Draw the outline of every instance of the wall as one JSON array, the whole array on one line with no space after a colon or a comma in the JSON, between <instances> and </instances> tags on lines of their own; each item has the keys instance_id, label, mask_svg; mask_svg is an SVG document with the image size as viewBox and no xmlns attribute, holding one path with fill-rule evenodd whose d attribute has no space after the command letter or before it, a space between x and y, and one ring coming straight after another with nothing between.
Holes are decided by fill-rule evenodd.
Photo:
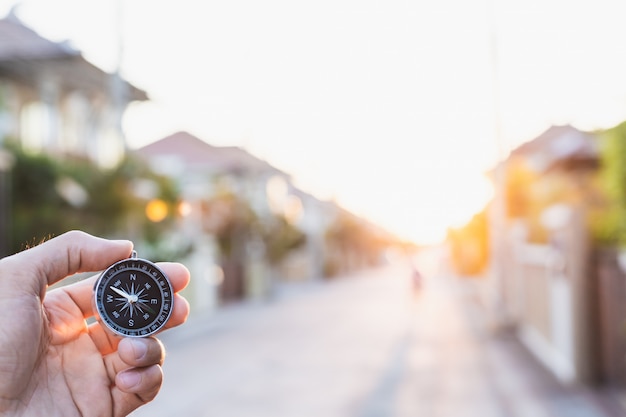
<instances>
[{"instance_id":1,"label":"wall","mask_svg":"<svg viewBox=\"0 0 626 417\"><path fill-rule=\"evenodd\" d=\"M618 251L613 248L598 248L595 252L594 264L598 290L598 310L599 372L599 379L601 383L626 388L626 276L618 264Z\"/></svg>"},{"instance_id":2,"label":"wall","mask_svg":"<svg viewBox=\"0 0 626 417\"><path fill-rule=\"evenodd\" d=\"M513 248L503 285L507 302L507 314L512 317L518 329L519 337L534 355L564 383L591 383L596 381L598 372L597 312L598 308L596 286L591 267L593 259L582 210L571 207L565 222L550 231L550 243L541 245L532 245L518 238L509 238L508 246Z\"/></svg>"}]
</instances>

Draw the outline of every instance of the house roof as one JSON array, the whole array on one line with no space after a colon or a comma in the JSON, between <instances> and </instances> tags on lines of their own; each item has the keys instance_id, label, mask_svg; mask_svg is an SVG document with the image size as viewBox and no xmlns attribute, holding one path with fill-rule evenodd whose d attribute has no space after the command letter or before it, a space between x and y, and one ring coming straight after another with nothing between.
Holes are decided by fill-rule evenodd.
<instances>
[{"instance_id":1,"label":"house roof","mask_svg":"<svg viewBox=\"0 0 626 417\"><path fill-rule=\"evenodd\" d=\"M18 19L16 15L12 12L5 18L0 20L0 61L9 61L29 59L43 59L60 58L80 56L80 52L72 47L67 42L57 43L44 38L31 29L26 26Z\"/></svg>"},{"instance_id":2,"label":"house roof","mask_svg":"<svg viewBox=\"0 0 626 417\"><path fill-rule=\"evenodd\" d=\"M150 159L155 159L163 157L176 157L187 167L195 169L205 169L209 171L234 174L251 173L264 173L268 172L287 175L267 162L254 156L241 148L232 146L228 147L216 147L187 132L181 131L138 149L137 153L141 156Z\"/></svg>"},{"instance_id":3,"label":"house roof","mask_svg":"<svg viewBox=\"0 0 626 417\"><path fill-rule=\"evenodd\" d=\"M46 69L57 73L59 82L70 87L86 88L91 87L108 88L111 79L111 75L98 68L86 60L78 50L74 48L67 42L54 42L43 37L27 26L11 11L8 16L0 20L0 76L2 75L32 83L42 65L46 65ZM129 98L133 100L147 100L146 92L125 81L129 94Z\"/></svg>"},{"instance_id":4,"label":"house roof","mask_svg":"<svg viewBox=\"0 0 626 417\"><path fill-rule=\"evenodd\" d=\"M586 162L597 161L598 157L598 145L594 135L590 133L581 131L569 125L552 126L534 139L521 145L512 151L511 155L525 157L531 160L537 170L544 171L559 165L565 164L569 165L573 161Z\"/></svg>"}]
</instances>

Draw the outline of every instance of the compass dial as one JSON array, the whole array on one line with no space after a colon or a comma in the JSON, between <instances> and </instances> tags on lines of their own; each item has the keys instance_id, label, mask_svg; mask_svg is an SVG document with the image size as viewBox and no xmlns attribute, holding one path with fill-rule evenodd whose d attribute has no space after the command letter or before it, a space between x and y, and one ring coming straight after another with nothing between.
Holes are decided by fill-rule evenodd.
<instances>
[{"instance_id":1,"label":"compass dial","mask_svg":"<svg viewBox=\"0 0 626 417\"><path fill-rule=\"evenodd\" d=\"M172 313L174 293L170 282L165 274L152 262L136 258L137 253L133 252L133 257L121 261L111 266L100 275L94 289L94 299L95 309L101 322L116 334L128 337L143 337L151 335L163 328Z\"/></svg>"}]
</instances>

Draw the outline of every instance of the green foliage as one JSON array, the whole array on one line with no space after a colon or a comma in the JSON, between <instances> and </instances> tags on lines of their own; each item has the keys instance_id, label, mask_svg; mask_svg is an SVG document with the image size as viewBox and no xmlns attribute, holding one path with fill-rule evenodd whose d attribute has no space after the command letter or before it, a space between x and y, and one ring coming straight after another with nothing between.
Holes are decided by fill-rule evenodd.
<instances>
[{"instance_id":1,"label":"green foliage","mask_svg":"<svg viewBox=\"0 0 626 417\"><path fill-rule=\"evenodd\" d=\"M306 237L304 233L290 223L283 217L276 216L271 221L265 224L263 235L266 251L266 258L270 264L277 264L287 256L291 251L303 246L306 242Z\"/></svg>"},{"instance_id":2,"label":"green foliage","mask_svg":"<svg viewBox=\"0 0 626 417\"><path fill-rule=\"evenodd\" d=\"M145 197L136 195L133 189L134 182L140 179L152 182L156 191L154 198L162 199L172 206L177 202L175 186L168 180L154 174L138 161L129 157L113 170L102 170L88 160L72 158L57 159L41 154L32 154L22 151L18 146L11 146L10 151L14 154L15 163L11 172L11 228L10 251L15 252L72 229L79 229L101 236L116 236L156 241L173 221L173 215L158 224L151 223L144 214L146 202ZM73 191L74 198L62 191L68 187Z\"/></svg>"},{"instance_id":3,"label":"green foliage","mask_svg":"<svg viewBox=\"0 0 626 417\"><path fill-rule=\"evenodd\" d=\"M55 186L60 174L60 168L52 159L42 156L32 156L19 152L15 152L15 164L11 173L11 183L10 188L12 192L11 204L12 223L10 252L16 252L51 236L57 235L64 231L64 225L70 229L75 217L68 206L55 191Z\"/></svg>"},{"instance_id":4,"label":"green foliage","mask_svg":"<svg viewBox=\"0 0 626 417\"><path fill-rule=\"evenodd\" d=\"M602 215L593 225L596 239L604 243L613 243L622 246L626 246L626 121L604 132L601 136L601 177L602 187L606 194L607 202Z\"/></svg>"}]
</instances>

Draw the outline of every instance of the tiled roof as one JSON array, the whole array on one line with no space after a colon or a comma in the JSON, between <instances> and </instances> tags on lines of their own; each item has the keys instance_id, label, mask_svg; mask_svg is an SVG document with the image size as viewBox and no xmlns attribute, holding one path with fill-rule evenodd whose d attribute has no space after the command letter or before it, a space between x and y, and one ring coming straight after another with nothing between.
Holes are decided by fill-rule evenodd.
<instances>
[{"instance_id":1,"label":"tiled roof","mask_svg":"<svg viewBox=\"0 0 626 417\"><path fill-rule=\"evenodd\" d=\"M31 29L26 26L12 13L5 18L0 20L0 61L8 61L28 59L45 59L80 56L80 52L70 46L66 43L56 43L44 38Z\"/></svg>"},{"instance_id":2,"label":"tiled roof","mask_svg":"<svg viewBox=\"0 0 626 417\"><path fill-rule=\"evenodd\" d=\"M155 156L175 154L183 158L186 163L195 164L214 157L214 151L215 147L186 132L178 132L143 147L138 150L139 155L150 157Z\"/></svg>"},{"instance_id":3,"label":"tiled roof","mask_svg":"<svg viewBox=\"0 0 626 417\"><path fill-rule=\"evenodd\" d=\"M40 71L41 65L46 65L60 72L60 78L65 84L74 88L108 88L111 75L102 70L86 60L79 51L72 47L66 42L54 42L43 37L22 23L13 12L0 21L0 73L7 77L19 78L24 82L32 82L35 72ZM146 92L125 81L131 100L148 100Z\"/></svg>"},{"instance_id":4,"label":"tiled roof","mask_svg":"<svg viewBox=\"0 0 626 417\"><path fill-rule=\"evenodd\" d=\"M512 152L513 155L520 156L525 156L540 162L538 168L544 170L563 162L577 160L596 160L598 157L598 145L594 135L579 130L569 125L562 126L552 126L544 132L534 139L521 145Z\"/></svg>"},{"instance_id":5,"label":"tiled roof","mask_svg":"<svg viewBox=\"0 0 626 417\"><path fill-rule=\"evenodd\" d=\"M586 156L591 157L597 156L597 149L593 135L589 133L581 131L569 125L563 126L552 126L533 140L525 143L513 151L514 154L523 154L546 153L551 155L557 159Z\"/></svg>"},{"instance_id":6,"label":"tiled roof","mask_svg":"<svg viewBox=\"0 0 626 417\"><path fill-rule=\"evenodd\" d=\"M138 155L149 158L167 156L177 156L189 168L205 168L215 172L234 173L254 173L267 172L282 173L278 169L238 147L218 147L211 145L206 142L187 132L178 132L145 146L137 150Z\"/></svg>"}]
</instances>

